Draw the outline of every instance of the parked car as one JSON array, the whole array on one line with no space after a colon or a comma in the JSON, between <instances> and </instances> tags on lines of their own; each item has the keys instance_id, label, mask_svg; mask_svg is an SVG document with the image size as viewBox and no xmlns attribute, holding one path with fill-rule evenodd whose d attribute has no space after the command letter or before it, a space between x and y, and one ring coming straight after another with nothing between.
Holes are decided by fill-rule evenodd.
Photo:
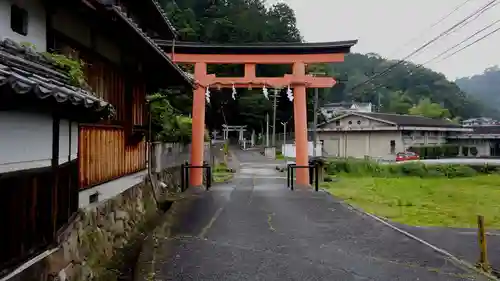
<instances>
[{"instance_id":1,"label":"parked car","mask_svg":"<svg viewBox=\"0 0 500 281\"><path fill-rule=\"evenodd\" d=\"M414 152L399 152L401 153L397 153L396 157L396 161L398 162L403 161L415 160L419 160L420 158L418 154Z\"/></svg>"}]
</instances>

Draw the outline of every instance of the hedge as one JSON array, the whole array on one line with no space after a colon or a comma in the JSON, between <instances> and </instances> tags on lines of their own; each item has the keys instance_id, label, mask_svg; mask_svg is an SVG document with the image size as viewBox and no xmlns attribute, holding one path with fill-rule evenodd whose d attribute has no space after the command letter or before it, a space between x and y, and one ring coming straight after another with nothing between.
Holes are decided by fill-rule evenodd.
<instances>
[{"instance_id":1,"label":"hedge","mask_svg":"<svg viewBox=\"0 0 500 281\"><path fill-rule=\"evenodd\" d=\"M460 151L460 147L458 145L444 144L446 145L434 146L417 146L411 147L407 150L417 153L421 159L433 159L446 157L447 158L457 157Z\"/></svg>"},{"instance_id":2,"label":"hedge","mask_svg":"<svg viewBox=\"0 0 500 281\"><path fill-rule=\"evenodd\" d=\"M473 165L451 164L427 164L416 162L412 162L397 164L382 164L371 161L354 159L339 159L330 161L326 166L326 172L331 175L340 174L345 174L355 176L391 177L415 176L424 178L427 177L446 177L450 178L465 177L472 177L481 174L490 174L498 172L498 167L489 165Z\"/></svg>"}]
</instances>

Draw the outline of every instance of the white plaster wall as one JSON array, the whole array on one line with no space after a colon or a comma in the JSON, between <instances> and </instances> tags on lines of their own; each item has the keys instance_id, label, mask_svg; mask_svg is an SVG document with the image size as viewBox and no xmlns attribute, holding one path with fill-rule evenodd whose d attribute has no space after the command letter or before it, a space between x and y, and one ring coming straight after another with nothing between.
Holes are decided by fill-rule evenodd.
<instances>
[{"instance_id":1,"label":"white plaster wall","mask_svg":"<svg viewBox=\"0 0 500 281\"><path fill-rule=\"evenodd\" d=\"M70 122L69 120L61 120L60 125L60 132L59 149L60 163L68 162L66 161L70 160L74 160L77 158L78 148L78 123L74 122ZM68 156L72 156L69 159Z\"/></svg>"},{"instance_id":2,"label":"white plaster wall","mask_svg":"<svg viewBox=\"0 0 500 281\"><path fill-rule=\"evenodd\" d=\"M122 193L132 187L144 181L144 180L147 175L147 171L141 171L131 175L124 176L112 181L79 192L79 207L82 208L92 207L92 206L108 200ZM90 203L90 196L91 196L97 193L98 197L98 201L94 203Z\"/></svg>"},{"instance_id":3,"label":"white plaster wall","mask_svg":"<svg viewBox=\"0 0 500 281\"><path fill-rule=\"evenodd\" d=\"M22 1L0 0L0 38L4 38L6 37L14 40L18 42L30 42L36 46L37 51L46 51L46 17L45 10L40 0L26 0ZM15 2L19 6L28 11L28 32L26 36L24 36L13 31L10 26L10 19L11 5Z\"/></svg>"},{"instance_id":4,"label":"white plaster wall","mask_svg":"<svg viewBox=\"0 0 500 281\"><path fill-rule=\"evenodd\" d=\"M283 144L281 148L283 156L294 158L296 157L296 145L294 144ZM316 145L316 156L322 156L322 145L320 141L318 141ZM314 151L313 142L311 141L309 142L308 143L308 153L309 157L314 155Z\"/></svg>"},{"instance_id":5,"label":"white plaster wall","mask_svg":"<svg viewBox=\"0 0 500 281\"><path fill-rule=\"evenodd\" d=\"M13 172L13 171L37 168L46 167L51 165L52 150L52 118L50 114L34 113L30 113L18 111L0 111L0 173ZM60 154L59 163L62 164L68 161L70 143L69 136L69 125L67 120L62 120L60 130ZM77 158L78 137L78 127L76 123L72 123L71 148L71 159L73 160Z\"/></svg>"}]
</instances>

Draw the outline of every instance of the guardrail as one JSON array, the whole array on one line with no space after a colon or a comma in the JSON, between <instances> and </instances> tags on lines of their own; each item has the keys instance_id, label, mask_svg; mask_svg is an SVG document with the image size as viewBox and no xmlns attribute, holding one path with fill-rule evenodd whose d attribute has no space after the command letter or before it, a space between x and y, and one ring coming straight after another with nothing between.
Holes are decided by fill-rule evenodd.
<instances>
[{"instance_id":1,"label":"guardrail","mask_svg":"<svg viewBox=\"0 0 500 281\"><path fill-rule=\"evenodd\" d=\"M206 190L208 191L210 188L212 184L212 168L207 162L203 162L203 165L199 166L194 165L190 165L187 161L185 163L181 164L181 190L182 192L186 190L189 186L189 170L192 169L202 169L207 172L206 173Z\"/></svg>"},{"instance_id":2,"label":"guardrail","mask_svg":"<svg viewBox=\"0 0 500 281\"><path fill-rule=\"evenodd\" d=\"M315 186L315 191L319 191L319 170L320 168L318 164L303 166L299 166L295 164L288 164L287 167L287 187L288 187L292 190L294 190L294 170L298 169L309 169L309 182L312 186L313 182Z\"/></svg>"}]
</instances>

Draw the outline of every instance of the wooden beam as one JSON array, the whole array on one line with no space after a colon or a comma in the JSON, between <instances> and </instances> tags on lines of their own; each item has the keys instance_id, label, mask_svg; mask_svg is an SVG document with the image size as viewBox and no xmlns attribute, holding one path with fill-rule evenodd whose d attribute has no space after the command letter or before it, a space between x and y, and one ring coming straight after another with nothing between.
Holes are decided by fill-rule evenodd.
<instances>
[{"instance_id":1,"label":"wooden beam","mask_svg":"<svg viewBox=\"0 0 500 281\"><path fill-rule=\"evenodd\" d=\"M59 173L59 157L60 153L59 149L60 145L60 116L57 112L52 115L53 120L52 129L52 156L51 160L52 180L52 186L50 186L51 190L51 227L51 236L54 240L56 235L57 229L58 205L58 201Z\"/></svg>"},{"instance_id":2,"label":"wooden beam","mask_svg":"<svg viewBox=\"0 0 500 281\"><path fill-rule=\"evenodd\" d=\"M327 63L344 62L344 54L340 53L334 54L287 54L279 55L273 54L269 55L255 54L190 54L176 53L172 56L170 52L169 57L176 63L191 63L202 62L210 64L291 64L297 62L301 62L306 64L317 63Z\"/></svg>"}]
</instances>

